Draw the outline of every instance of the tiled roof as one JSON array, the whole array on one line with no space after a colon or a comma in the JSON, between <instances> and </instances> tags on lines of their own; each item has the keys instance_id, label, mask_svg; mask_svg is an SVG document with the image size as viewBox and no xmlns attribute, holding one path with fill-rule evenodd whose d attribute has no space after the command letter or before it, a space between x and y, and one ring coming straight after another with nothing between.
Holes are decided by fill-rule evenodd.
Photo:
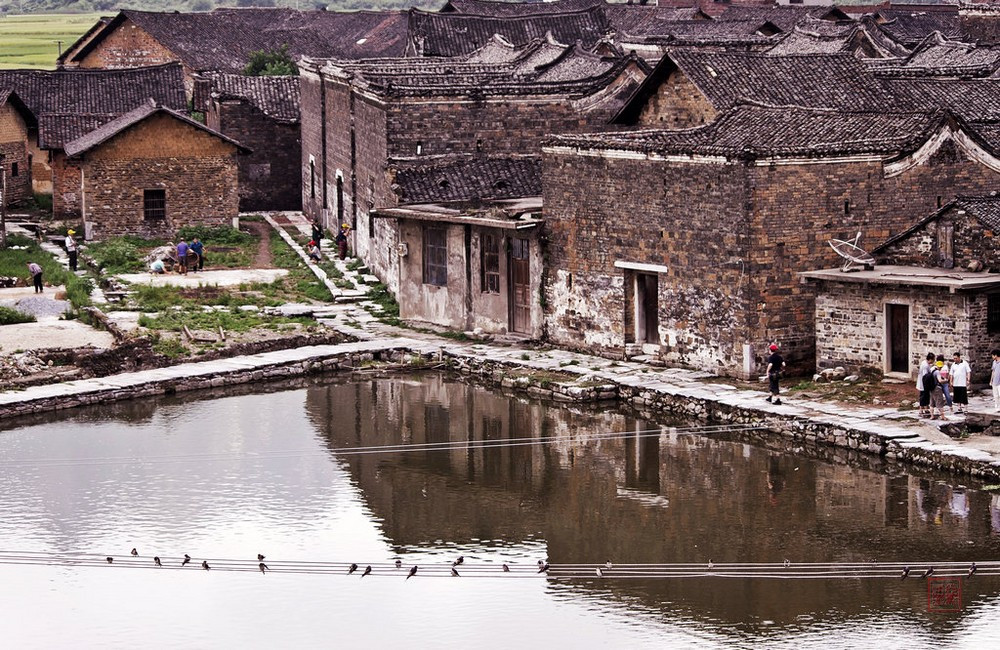
<instances>
[{"instance_id":1,"label":"tiled roof","mask_svg":"<svg viewBox=\"0 0 1000 650\"><path fill-rule=\"evenodd\" d=\"M243 152L250 152L238 142L188 117L184 114L159 105L151 100L130 111L117 117L80 137L66 143L64 147L67 156L73 157L85 152L103 143L138 123L156 114L166 114L232 144Z\"/></svg>"},{"instance_id":2,"label":"tiled roof","mask_svg":"<svg viewBox=\"0 0 1000 650\"><path fill-rule=\"evenodd\" d=\"M230 99L244 100L274 120L287 123L297 123L300 119L300 84L298 76L248 76L226 73L208 73L206 76L211 84L211 95L223 100Z\"/></svg>"},{"instance_id":3,"label":"tiled roof","mask_svg":"<svg viewBox=\"0 0 1000 650\"><path fill-rule=\"evenodd\" d=\"M422 56L441 56L452 57L468 55L487 44L497 33L514 45L523 45L550 34L556 41L568 45L579 41L586 47L591 47L610 32L611 28L601 6L572 12L534 14L506 17L481 16L456 13L430 13L414 9L410 11L409 32L414 54Z\"/></svg>"},{"instance_id":4,"label":"tiled roof","mask_svg":"<svg viewBox=\"0 0 1000 650\"><path fill-rule=\"evenodd\" d=\"M770 56L765 54L733 52L705 52L677 50L670 52L668 56L684 75L694 83L716 109L725 109L743 100L775 105L794 105L816 108L838 108L848 110L875 110L885 107L886 98L858 59L847 55L828 56L820 55Z\"/></svg>"},{"instance_id":5,"label":"tiled roof","mask_svg":"<svg viewBox=\"0 0 1000 650\"><path fill-rule=\"evenodd\" d=\"M390 168L394 175L394 190L401 204L469 202L537 196L541 195L541 163L539 157L465 157L457 158L451 156L436 160L390 161Z\"/></svg>"},{"instance_id":6,"label":"tiled roof","mask_svg":"<svg viewBox=\"0 0 1000 650\"><path fill-rule=\"evenodd\" d=\"M34 70L0 70L0 86L13 88L39 120L39 146L46 149L59 149L66 142L142 104L151 98L159 104L183 111L187 106L181 65L175 63L152 67L127 69L46 71Z\"/></svg>"},{"instance_id":7,"label":"tiled roof","mask_svg":"<svg viewBox=\"0 0 1000 650\"><path fill-rule=\"evenodd\" d=\"M342 12L311 11L303 12L281 8L249 8L243 9L221 8L209 13L152 12L123 10L89 43L72 56L74 61L80 61L105 38L129 21L148 33L194 71L217 70L239 72L245 68L252 53L261 50L274 50L286 45L293 58L302 55L318 57L364 58L404 55L407 45L408 13L401 11L374 12L370 11Z\"/></svg>"},{"instance_id":8,"label":"tiled roof","mask_svg":"<svg viewBox=\"0 0 1000 650\"><path fill-rule=\"evenodd\" d=\"M552 13L570 11L605 5L604 0L560 0L527 2L495 0L448 0L441 9L440 13L448 13L453 12L483 16L508 17L539 13Z\"/></svg>"},{"instance_id":9,"label":"tiled roof","mask_svg":"<svg viewBox=\"0 0 1000 650\"><path fill-rule=\"evenodd\" d=\"M879 10L878 14L884 18L886 22L881 23L881 28L891 35L897 41L911 47L917 44L933 32L939 32L949 39L960 39L962 34L956 6L954 11L914 11L910 9L885 9Z\"/></svg>"},{"instance_id":10,"label":"tiled roof","mask_svg":"<svg viewBox=\"0 0 1000 650\"><path fill-rule=\"evenodd\" d=\"M908 56L901 60L889 61L877 67L876 71L897 76L941 76L964 77L984 77L993 74L1000 65L1000 48L978 47L974 44L948 40L938 32L933 32L922 41Z\"/></svg>"},{"instance_id":11,"label":"tiled roof","mask_svg":"<svg viewBox=\"0 0 1000 650\"><path fill-rule=\"evenodd\" d=\"M581 148L623 150L662 154L699 155L718 155L733 158L790 157L818 157L863 154L890 156L911 152L916 149L952 118L946 112L924 113L855 112L809 109L788 106L770 107L754 105L740 105L724 113L713 123L693 129L625 131L586 135L558 136L550 139L546 144Z\"/></svg>"},{"instance_id":12,"label":"tiled roof","mask_svg":"<svg viewBox=\"0 0 1000 650\"><path fill-rule=\"evenodd\" d=\"M618 39L622 42L677 44L692 45L702 44L737 45L763 45L777 42L776 34L780 31L765 21L749 20L714 21L680 20L663 20L656 19L645 21L636 27L641 33L630 32L618 34Z\"/></svg>"},{"instance_id":13,"label":"tiled roof","mask_svg":"<svg viewBox=\"0 0 1000 650\"><path fill-rule=\"evenodd\" d=\"M1000 197L994 196L988 196L972 197L960 196L955 200L955 204L958 209L964 210L990 229L996 231L1000 232Z\"/></svg>"},{"instance_id":14,"label":"tiled roof","mask_svg":"<svg viewBox=\"0 0 1000 650\"><path fill-rule=\"evenodd\" d=\"M776 45L768 50L769 54L783 55L804 54L824 54L851 53L864 58L898 57L909 55L909 50L884 33L870 17L866 16L857 22L849 23L810 19L800 23Z\"/></svg>"},{"instance_id":15,"label":"tiled roof","mask_svg":"<svg viewBox=\"0 0 1000 650\"><path fill-rule=\"evenodd\" d=\"M828 6L777 6L765 7L730 5L721 15L716 17L716 21L756 21L760 23L769 22L777 26L784 32L789 32L797 25L810 20L824 20L832 22L853 22L852 18L836 7Z\"/></svg>"},{"instance_id":16,"label":"tiled roof","mask_svg":"<svg viewBox=\"0 0 1000 650\"><path fill-rule=\"evenodd\" d=\"M893 106L900 110L911 110L926 111L946 109L970 121L1000 120L1000 79L951 80L933 79L904 79L884 79L880 80L893 100Z\"/></svg>"}]
</instances>

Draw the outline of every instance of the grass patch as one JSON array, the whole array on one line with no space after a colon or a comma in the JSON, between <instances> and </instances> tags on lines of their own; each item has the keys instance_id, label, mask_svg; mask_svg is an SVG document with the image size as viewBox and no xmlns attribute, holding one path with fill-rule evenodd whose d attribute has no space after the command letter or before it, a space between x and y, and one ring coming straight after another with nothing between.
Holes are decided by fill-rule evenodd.
<instances>
[{"instance_id":1,"label":"grass patch","mask_svg":"<svg viewBox=\"0 0 1000 650\"><path fill-rule=\"evenodd\" d=\"M149 329L179 332L186 326L192 330L206 330L215 331L220 327L224 330L232 332L244 332L263 327L276 330L280 325L295 324L306 326L315 325L315 321L309 318L299 317L290 318L284 317L272 317L258 313L236 309L207 311L197 310L169 310L153 316L146 314L140 316L138 324Z\"/></svg>"},{"instance_id":2,"label":"grass patch","mask_svg":"<svg viewBox=\"0 0 1000 650\"><path fill-rule=\"evenodd\" d=\"M187 309L196 309L202 306L218 306L237 307L247 305L262 307L280 305L282 301L255 293L243 292L236 292L213 286L208 286L193 288L185 288L165 286L136 285L129 297L129 307L137 311L150 312L159 312L175 307ZM260 283L264 288L272 285Z\"/></svg>"},{"instance_id":3,"label":"grass patch","mask_svg":"<svg viewBox=\"0 0 1000 650\"><path fill-rule=\"evenodd\" d=\"M186 346L182 342L175 338L160 338L153 343L152 348L156 353L166 356L172 359L188 356L190 352Z\"/></svg>"},{"instance_id":4,"label":"grass patch","mask_svg":"<svg viewBox=\"0 0 1000 650\"><path fill-rule=\"evenodd\" d=\"M72 43L96 23L101 14L97 13L81 13L79 14L44 14L8 15L0 21L0 41L4 44L0 58L0 68L28 68L51 69L55 68L58 49L57 41L62 41L63 49Z\"/></svg>"},{"instance_id":5,"label":"grass patch","mask_svg":"<svg viewBox=\"0 0 1000 650\"><path fill-rule=\"evenodd\" d=\"M284 280L284 286L285 296L292 300L298 300L307 299L322 302L332 302L333 296L327 288L308 268L297 254L281 237L277 231L272 230L270 234L270 243L275 266L288 269L289 273Z\"/></svg>"},{"instance_id":6,"label":"grass patch","mask_svg":"<svg viewBox=\"0 0 1000 650\"><path fill-rule=\"evenodd\" d=\"M7 325L32 322L36 322L36 316L29 314L4 306L0 306L0 326Z\"/></svg>"},{"instance_id":7,"label":"grass patch","mask_svg":"<svg viewBox=\"0 0 1000 650\"><path fill-rule=\"evenodd\" d=\"M36 208L41 212L51 214L53 205L53 199L51 194L46 194L36 193L33 195ZM3 67L1 63L0 67Z\"/></svg>"},{"instance_id":8,"label":"grass patch","mask_svg":"<svg viewBox=\"0 0 1000 650\"><path fill-rule=\"evenodd\" d=\"M391 325L398 325L402 323L399 317L399 305L395 298L384 283L379 283L371 288L367 295L367 299L380 307L382 309L373 311L373 315L381 321Z\"/></svg>"},{"instance_id":9,"label":"grass patch","mask_svg":"<svg viewBox=\"0 0 1000 650\"><path fill-rule=\"evenodd\" d=\"M27 268L28 262L36 262L43 268L43 278L46 283L53 285L63 284L70 273L49 254L43 251L35 240L21 235L11 235L7 237L8 247L0 251L0 275L20 278L27 286L31 284L30 274Z\"/></svg>"}]
</instances>

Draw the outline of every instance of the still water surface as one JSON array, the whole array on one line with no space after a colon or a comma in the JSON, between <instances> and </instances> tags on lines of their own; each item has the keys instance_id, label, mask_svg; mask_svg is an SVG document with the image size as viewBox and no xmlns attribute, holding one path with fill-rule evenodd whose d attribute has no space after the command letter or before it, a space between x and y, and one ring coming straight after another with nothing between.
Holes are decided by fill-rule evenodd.
<instances>
[{"instance_id":1,"label":"still water surface","mask_svg":"<svg viewBox=\"0 0 1000 650\"><path fill-rule=\"evenodd\" d=\"M275 566L286 560L444 564L463 554L467 562L552 563L781 562L997 559L1000 548L1000 504L993 494L939 475L906 473L868 461L852 465L784 451L782 444L665 433L659 438L388 455L340 456L330 451L339 447L641 430L657 425L620 413L545 405L430 375L348 383L314 382L260 388L262 392L130 402L38 418L0 431L0 550L126 554L134 546L144 555L254 559L259 551ZM1000 647L1000 580L986 577L964 582L961 613L928 615L923 581L782 581L701 579L664 581L427 578L404 581L402 574L357 576L299 575L0 565L0 646L16 648L91 647L227 648L348 647L606 648L719 647Z\"/></svg>"}]
</instances>

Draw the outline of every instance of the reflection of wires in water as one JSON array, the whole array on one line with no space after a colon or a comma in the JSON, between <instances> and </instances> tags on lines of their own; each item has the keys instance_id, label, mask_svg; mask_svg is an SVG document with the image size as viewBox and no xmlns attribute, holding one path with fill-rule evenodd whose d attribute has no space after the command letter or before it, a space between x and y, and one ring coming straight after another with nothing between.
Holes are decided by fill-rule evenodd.
<instances>
[{"instance_id":1,"label":"reflection of wires in water","mask_svg":"<svg viewBox=\"0 0 1000 650\"><path fill-rule=\"evenodd\" d=\"M506 565L496 562L473 563L466 561L458 567L461 578L541 578L567 580L592 579L644 580L705 578L710 579L901 579L905 575L912 581L919 581L932 566L934 577L970 577L970 569L974 568L975 578L1000 575L1000 561L970 562L888 562L776 563L735 563L597 564L567 564L547 563L545 569L527 559L523 564L508 561ZM157 566L152 557L127 555L107 556L97 554L0 551L0 565L18 565L78 568L136 569L197 572L202 570L201 559L184 564L181 557L159 556L163 566ZM358 574L350 570L351 565L372 567L371 576L404 578L415 563L374 562L370 563L337 561L323 562L267 560L264 572L257 560L205 558L212 571L324 575L359 578ZM453 577L454 562L418 563L419 571L414 577Z\"/></svg>"},{"instance_id":2,"label":"reflection of wires in water","mask_svg":"<svg viewBox=\"0 0 1000 650\"><path fill-rule=\"evenodd\" d=\"M748 424L744 425L712 425L671 428L662 427L638 431L615 431L545 436L530 438L510 438L446 441L442 442L332 448L325 450L283 450L264 452L247 452L192 454L138 457L108 457L7 460L0 462L0 468L26 468L73 467L97 465L143 463L148 464L266 459L277 458L297 458L313 456L326 456L331 453L342 456L416 452L427 452L502 448L588 442L657 437L670 433L707 435L768 429L766 425Z\"/></svg>"}]
</instances>

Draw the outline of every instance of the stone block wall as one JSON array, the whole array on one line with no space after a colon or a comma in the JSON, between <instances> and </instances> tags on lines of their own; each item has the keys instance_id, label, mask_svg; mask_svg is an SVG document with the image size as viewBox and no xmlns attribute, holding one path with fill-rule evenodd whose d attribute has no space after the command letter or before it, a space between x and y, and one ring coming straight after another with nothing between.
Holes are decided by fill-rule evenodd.
<instances>
[{"instance_id":1,"label":"stone block wall","mask_svg":"<svg viewBox=\"0 0 1000 650\"><path fill-rule=\"evenodd\" d=\"M56 219L79 219L81 215L80 193L81 189L81 173L78 161L68 160L65 154L61 151L52 151L49 165L52 179L53 214Z\"/></svg>"},{"instance_id":2,"label":"stone block wall","mask_svg":"<svg viewBox=\"0 0 1000 650\"><path fill-rule=\"evenodd\" d=\"M319 75L302 70L300 76L300 96L301 110L300 133L301 168L300 186L302 191L301 202L302 211L310 218L320 218L323 207L323 167L324 163L323 124L325 117L322 96L322 86Z\"/></svg>"},{"instance_id":3,"label":"stone block wall","mask_svg":"<svg viewBox=\"0 0 1000 650\"><path fill-rule=\"evenodd\" d=\"M31 166L29 162L27 125L10 103L0 106L0 155L6 176L7 205L18 205L26 202L32 198Z\"/></svg>"},{"instance_id":4,"label":"stone block wall","mask_svg":"<svg viewBox=\"0 0 1000 650\"><path fill-rule=\"evenodd\" d=\"M275 121L245 101L228 100L222 102L214 101L206 115L206 123L212 128L234 139L252 150L251 154L239 157L239 179L240 211L300 210L302 203L302 190L299 166L301 159L300 129L298 123L286 123Z\"/></svg>"},{"instance_id":5,"label":"stone block wall","mask_svg":"<svg viewBox=\"0 0 1000 650\"><path fill-rule=\"evenodd\" d=\"M668 363L695 367L723 374L744 374L744 345L748 342L746 324L748 270L745 174L740 165L686 164L647 159L640 155L582 155L546 148L543 161L543 185L547 268L544 288L547 338L558 344L619 356L630 336L626 322L629 271L615 267L615 261L659 265L669 270L657 274L660 356Z\"/></svg>"},{"instance_id":6,"label":"stone block wall","mask_svg":"<svg viewBox=\"0 0 1000 650\"><path fill-rule=\"evenodd\" d=\"M679 71L674 71L659 87L643 108L638 120L638 126L645 128L690 128L709 123L719 114L698 88L684 75Z\"/></svg>"},{"instance_id":7,"label":"stone block wall","mask_svg":"<svg viewBox=\"0 0 1000 650\"><path fill-rule=\"evenodd\" d=\"M749 315L753 340L779 340L793 372L810 372L816 358L813 322L815 311L815 286L798 282L797 272L838 266L842 261L827 244L830 238L851 239L861 231L861 245L869 250L892 235L901 232L938 208L938 197L945 203L960 194L980 194L1000 187L1000 175L981 164L968 159L946 144L934 157L894 177L886 178L880 162L833 162L825 164L750 166L753 261L750 282L750 303L761 306Z\"/></svg>"},{"instance_id":8,"label":"stone block wall","mask_svg":"<svg viewBox=\"0 0 1000 650\"><path fill-rule=\"evenodd\" d=\"M880 251L877 257L881 263L930 267L940 267L942 260L939 235L942 225L952 225L952 251L955 268L967 268L974 260L982 263L984 269L993 272L1000 271L1000 242L997 233L968 214L960 214L953 208L936 219L929 221L909 236Z\"/></svg>"},{"instance_id":9,"label":"stone block wall","mask_svg":"<svg viewBox=\"0 0 1000 650\"><path fill-rule=\"evenodd\" d=\"M955 351L961 352L973 368L973 382L989 381L990 350L1000 345L1000 335L986 333L986 295L958 293L952 295L947 288L868 285L845 283L820 282L816 301L816 343L817 365L819 369L840 366L853 370L867 366L887 371L886 304L908 305L910 314L910 373L913 378L926 353L944 354L949 360Z\"/></svg>"},{"instance_id":10,"label":"stone block wall","mask_svg":"<svg viewBox=\"0 0 1000 650\"><path fill-rule=\"evenodd\" d=\"M233 145L195 127L164 114L151 117L87 153L82 161L86 182L86 221L94 223L94 237L98 239L127 234L149 237L171 237L180 227L199 224L217 226L229 224L239 210L237 152ZM143 193L144 189L165 189L167 219L145 220L143 212Z\"/></svg>"}]
</instances>

